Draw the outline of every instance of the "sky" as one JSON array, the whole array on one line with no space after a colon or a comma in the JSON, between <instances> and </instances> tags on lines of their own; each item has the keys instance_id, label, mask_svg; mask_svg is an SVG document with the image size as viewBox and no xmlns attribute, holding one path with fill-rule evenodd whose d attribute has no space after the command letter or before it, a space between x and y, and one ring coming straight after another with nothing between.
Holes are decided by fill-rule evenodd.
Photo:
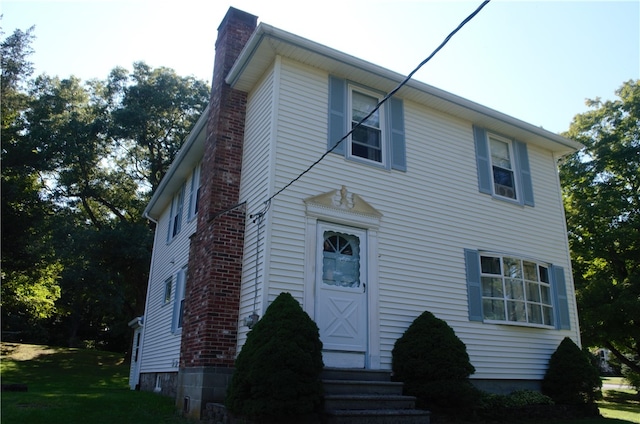
<instances>
[{"instance_id":1,"label":"sky","mask_svg":"<svg viewBox=\"0 0 640 424\"><path fill-rule=\"evenodd\" d=\"M180 76L192 76L210 83L213 69L214 47L218 26L230 6L255 15L263 22L402 74L407 75L438 46L451 31L480 5L482 1L366 0L283 1L279 0L1 0L3 40L16 29L24 30L35 25L34 55L30 56L36 73L67 78L73 75L83 80L106 79L110 71L117 66L131 70L134 62L141 61L151 66L173 68ZM640 79L640 0L611 1L522 1L493 0L413 77L418 80L556 133L567 131L574 115L587 111L586 99L614 100L617 89L628 79Z\"/></svg>"}]
</instances>

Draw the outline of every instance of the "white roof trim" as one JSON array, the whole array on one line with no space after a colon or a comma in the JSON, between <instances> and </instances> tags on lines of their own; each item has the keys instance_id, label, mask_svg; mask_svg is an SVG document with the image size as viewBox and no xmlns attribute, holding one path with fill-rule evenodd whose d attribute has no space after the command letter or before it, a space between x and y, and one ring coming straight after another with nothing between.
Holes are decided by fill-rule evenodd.
<instances>
[{"instance_id":1,"label":"white roof trim","mask_svg":"<svg viewBox=\"0 0 640 424\"><path fill-rule=\"evenodd\" d=\"M267 68L271 66L276 55L287 57L347 79L352 79L382 90L390 91L406 78L403 75L304 38L263 23L260 23L227 76L225 81L233 87L243 91L250 91L262 76ZM469 121L495 132L507 134L522 141L540 145L559 155L565 155L583 147L580 143L466 99L424 83L411 79L396 95L401 98L408 99Z\"/></svg>"},{"instance_id":2,"label":"white roof trim","mask_svg":"<svg viewBox=\"0 0 640 424\"><path fill-rule=\"evenodd\" d=\"M153 194L147 206L144 211L144 216L152 221L157 222L163 209L171 200L174 194L189 176L193 168L201 161L204 150L204 142L206 139L206 130L209 112L209 105L204 110L175 157L171 165Z\"/></svg>"}]
</instances>

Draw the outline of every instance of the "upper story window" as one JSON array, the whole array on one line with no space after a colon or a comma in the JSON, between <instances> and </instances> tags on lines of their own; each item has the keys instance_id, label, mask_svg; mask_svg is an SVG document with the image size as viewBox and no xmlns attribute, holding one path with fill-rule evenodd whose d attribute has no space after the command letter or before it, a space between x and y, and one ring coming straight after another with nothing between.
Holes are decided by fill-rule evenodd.
<instances>
[{"instance_id":1,"label":"upper story window","mask_svg":"<svg viewBox=\"0 0 640 424\"><path fill-rule=\"evenodd\" d=\"M184 184L179 191L175 195L172 201L171 205L170 216L170 220L168 230L168 241L170 241L180 233L182 224L183 209L184 203Z\"/></svg>"},{"instance_id":2,"label":"upper story window","mask_svg":"<svg viewBox=\"0 0 640 424\"><path fill-rule=\"evenodd\" d=\"M506 254L501 254L464 249L470 320L492 323L507 323L520 325L554 327L558 329L570 329L570 318L564 268L559 266Z\"/></svg>"},{"instance_id":3,"label":"upper story window","mask_svg":"<svg viewBox=\"0 0 640 424\"><path fill-rule=\"evenodd\" d=\"M388 169L406 171L406 156L403 101L393 97L384 102L378 110L355 130L352 135L336 146L339 141L361 120L369 114L384 97L380 93L347 83L345 79L329 76L329 85L328 143L327 148L338 154L344 155L348 159Z\"/></svg>"},{"instance_id":4,"label":"upper story window","mask_svg":"<svg viewBox=\"0 0 640 424\"><path fill-rule=\"evenodd\" d=\"M350 138L350 142L349 155L380 163L384 163L383 150L384 139L382 125L383 108L379 108L368 118L359 125L357 124L361 121L375 109L380 99L370 93L366 94L361 91L357 91L350 86L350 114L351 128L353 132Z\"/></svg>"},{"instance_id":5,"label":"upper story window","mask_svg":"<svg viewBox=\"0 0 640 424\"><path fill-rule=\"evenodd\" d=\"M193 219L197 214L199 206L200 190L200 179L201 165L199 164L193 171L191 180L189 202L189 220Z\"/></svg>"},{"instance_id":6,"label":"upper story window","mask_svg":"<svg viewBox=\"0 0 640 424\"><path fill-rule=\"evenodd\" d=\"M527 144L488 132L483 128L474 126L473 131L476 151L477 169L479 191L493 196L498 199L514 201L527 206L534 206L533 186L528 157Z\"/></svg>"},{"instance_id":7,"label":"upper story window","mask_svg":"<svg viewBox=\"0 0 640 424\"><path fill-rule=\"evenodd\" d=\"M517 199L516 192L516 179L514 171L514 161L512 157L512 148L511 141L506 139L501 138L489 133L489 141L491 156L492 173L494 192L496 195L513 199Z\"/></svg>"}]
</instances>

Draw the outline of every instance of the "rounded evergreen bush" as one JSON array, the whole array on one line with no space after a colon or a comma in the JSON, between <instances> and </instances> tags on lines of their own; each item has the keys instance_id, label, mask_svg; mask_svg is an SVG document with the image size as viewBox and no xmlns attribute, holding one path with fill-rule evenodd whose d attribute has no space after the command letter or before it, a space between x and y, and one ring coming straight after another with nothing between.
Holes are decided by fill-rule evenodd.
<instances>
[{"instance_id":1,"label":"rounded evergreen bush","mask_svg":"<svg viewBox=\"0 0 640 424\"><path fill-rule=\"evenodd\" d=\"M602 384L598 371L591 363L589 359L581 349L569 338L565 337L551 357L549 362L549 366L542 383L542 392L553 399L557 404L572 405L578 405L593 404L601 395L600 391Z\"/></svg>"},{"instance_id":2,"label":"rounded evergreen bush","mask_svg":"<svg viewBox=\"0 0 640 424\"><path fill-rule=\"evenodd\" d=\"M392 351L392 366L394 378L404 383L405 394L416 396L418 406L425 407L461 408L462 406L472 408L479 398L480 392L470 384L468 377L476 371L469 359L465 345L455 334L454 330L444 321L436 317L431 313L426 311L417 317L405 332L396 342Z\"/></svg>"},{"instance_id":3,"label":"rounded evergreen bush","mask_svg":"<svg viewBox=\"0 0 640 424\"><path fill-rule=\"evenodd\" d=\"M317 325L302 309L297 301L288 293L281 293L267 309L263 318L255 324L236 360L234 373L228 390L225 404L232 413L262 422L295 422L302 417L318 412L321 405L322 394L321 373L323 369L322 346Z\"/></svg>"}]
</instances>

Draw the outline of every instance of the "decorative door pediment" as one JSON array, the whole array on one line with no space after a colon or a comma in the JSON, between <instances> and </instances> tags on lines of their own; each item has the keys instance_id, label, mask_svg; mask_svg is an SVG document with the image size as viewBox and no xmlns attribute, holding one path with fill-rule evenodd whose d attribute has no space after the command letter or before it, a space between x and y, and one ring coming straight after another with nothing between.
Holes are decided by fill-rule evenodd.
<instances>
[{"instance_id":1,"label":"decorative door pediment","mask_svg":"<svg viewBox=\"0 0 640 424\"><path fill-rule=\"evenodd\" d=\"M310 197L304 200L307 215L322 219L329 219L374 229L379 227L382 214L357 194L349 192L346 186L343 185L340 189L333 190L325 193Z\"/></svg>"}]
</instances>

